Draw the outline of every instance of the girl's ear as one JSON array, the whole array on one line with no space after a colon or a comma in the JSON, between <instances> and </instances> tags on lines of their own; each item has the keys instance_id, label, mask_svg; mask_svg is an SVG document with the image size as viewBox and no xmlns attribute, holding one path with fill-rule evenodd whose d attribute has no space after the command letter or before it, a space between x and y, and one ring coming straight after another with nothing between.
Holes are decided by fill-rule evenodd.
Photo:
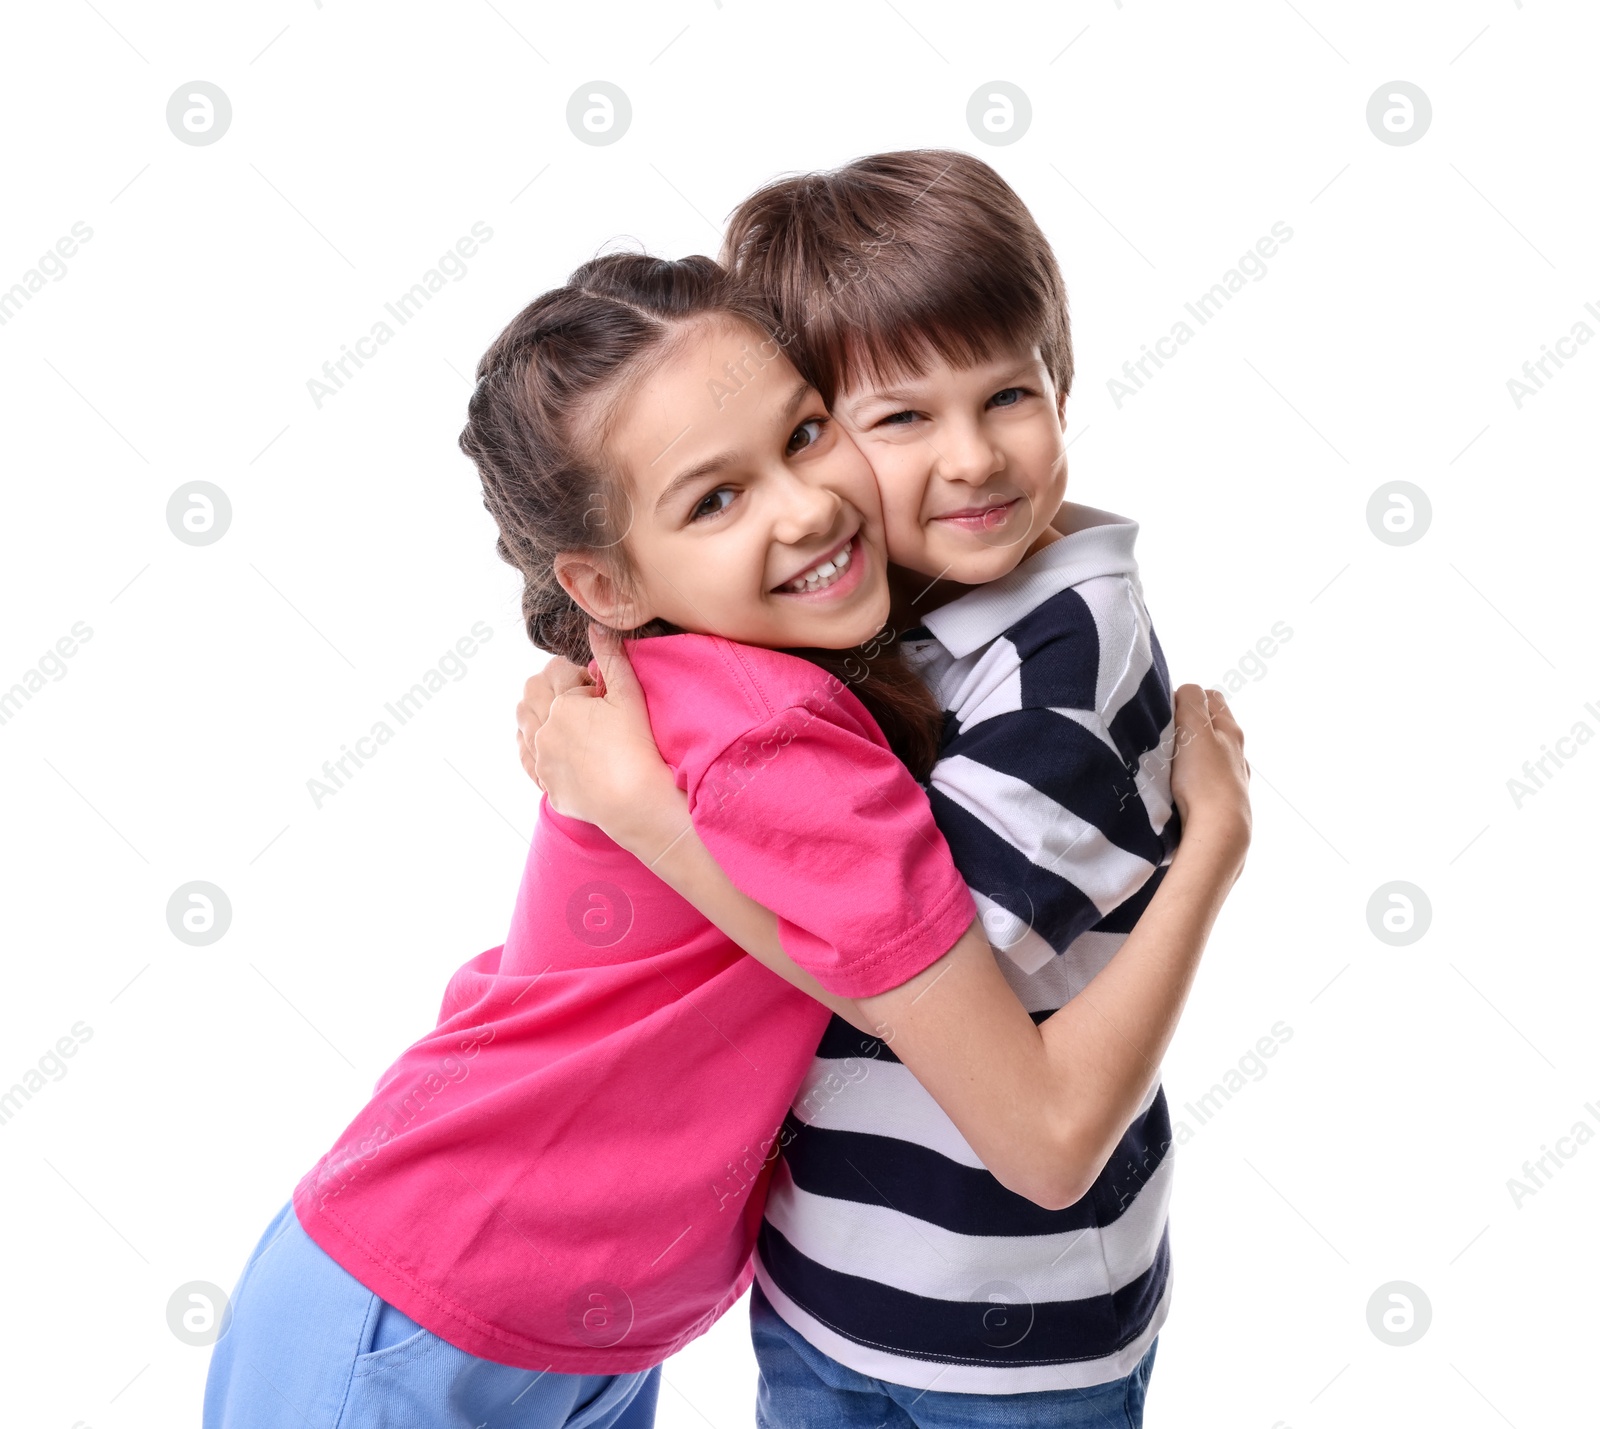
<instances>
[{"instance_id":1,"label":"girl's ear","mask_svg":"<svg viewBox=\"0 0 1600 1429\"><path fill-rule=\"evenodd\" d=\"M638 629L654 618L654 613L642 593L625 588L606 561L584 553L562 552L554 558L554 573L563 590L593 619L614 630L625 631Z\"/></svg>"}]
</instances>

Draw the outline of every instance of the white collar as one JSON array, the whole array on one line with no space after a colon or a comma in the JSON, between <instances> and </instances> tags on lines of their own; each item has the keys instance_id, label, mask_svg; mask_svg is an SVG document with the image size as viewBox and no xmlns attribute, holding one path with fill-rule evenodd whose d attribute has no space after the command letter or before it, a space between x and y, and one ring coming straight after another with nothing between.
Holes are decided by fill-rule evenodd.
<instances>
[{"instance_id":1,"label":"white collar","mask_svg":"<svg viewBox=\"0 0 1600 1429\"><path fill-rule=\"evenodd\" d=\"M1137 565L1133 550L1139 527L1137 522L1093 508L1067 503L1052 523L1069 531L1002 577L970 591L927 614L921 622L955 659L961 659L993 641L1024 616L1061 591L1092 578L1110 575L1136 575Z\"/></svg>"}]
</instances>

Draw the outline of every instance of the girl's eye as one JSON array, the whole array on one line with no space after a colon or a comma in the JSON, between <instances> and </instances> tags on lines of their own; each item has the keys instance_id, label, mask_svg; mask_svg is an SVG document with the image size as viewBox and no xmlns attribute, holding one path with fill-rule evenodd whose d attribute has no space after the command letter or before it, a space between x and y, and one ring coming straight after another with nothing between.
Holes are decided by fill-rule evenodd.
<instances>
[{"instance_id":1,"label":"girl's eye","mask_svg":"<svg viewBox=\"0 0 1600 1429\"><path fill-rule=\"evenodd\" d=\"M879 421L878 426L902 425L911 424L916 418L914 411L906 410L893 413Z\"/></svg>"},{"instance_id":2,"label":"girl's eye","mask_svg":"<svg viewBox=\"0 0 1600 1429\"><path fill-rule=\"evenodd\" d=\"M709 493L698 502L690 513L690 521L696 521L722 513L732 501L734 494L733 489L726 487L720 487Z\"/></svg>"},{"instance_id":3,"label":"girl's eye","mask_svg":"<svg viewBox=\"0 0 1600 1429\"><path fill-rule=\"evenodd\" d=\"M990 406L1004 407L1015 405L1026 395L1024 389L1017 387L1011 387L996 393L990 400Z\"/></svg>"},{"instance_id":4,"label":"girl's eye","mask_svg":"<svg viewBox=\"0 0 1600 1429\"><path fill-rule=\"evenodd\" d=\"M828 420L824 417L814 417L803 422L791 433L786 448L786 455L792 456L815 444L819 440Z\"/></svg>"}]
</instances>

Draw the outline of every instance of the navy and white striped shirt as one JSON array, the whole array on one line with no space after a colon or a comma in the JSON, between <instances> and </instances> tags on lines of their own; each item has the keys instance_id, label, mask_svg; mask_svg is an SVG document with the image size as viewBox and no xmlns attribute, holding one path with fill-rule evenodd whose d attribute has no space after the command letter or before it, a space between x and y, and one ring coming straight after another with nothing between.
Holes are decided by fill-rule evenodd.
<instances>
[{"instance_id":1,"label":"navy and white striped shirt","mask_svg":"<svg viewBox=\"0 0 1600 1429\"><path fill-rule=\"evenodd\" d=\"M1088 1194L1066 1210L1048 1211L1006 1189L988 1173L956 1128L888 1048L835 1016L785 1124L786 1151L775 1169L758 1245L757 1278L776 1311L814 1346L861 1375L942 1392L1011 1394L1091 1385L1126 1376L1144 1355L1166 1316L1169 1293L1167 1221L1172 1139L1165 1097L1156 1085ZM974 898L1003 972L1037 1023L1068 1002L1113 956L1157 888L1179 832L1169 790L1174 711L1168 673L1144 605L1133 552L1137 524L1086 507L1068 507L1073 529L1006 575L936 610L906 642L907 656L937 694L947 717L940 757L929 782L933 812Z\"/></svg>"}]
</instances>

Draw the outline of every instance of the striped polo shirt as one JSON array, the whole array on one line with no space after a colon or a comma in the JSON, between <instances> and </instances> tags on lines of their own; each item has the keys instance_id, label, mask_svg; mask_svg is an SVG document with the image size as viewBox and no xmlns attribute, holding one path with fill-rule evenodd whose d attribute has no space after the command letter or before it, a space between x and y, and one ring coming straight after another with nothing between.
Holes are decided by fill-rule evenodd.
<instances>
[{"instance_id":1,"label":"striped polo shirt","mask_svg":"<svg viewBox=\"0 0 1600 1429\"><path fill-rule=\"evenodd\" d=\"M1166 1098L1156 1084L1087 1195L1065 1210L1049 1211L1008 1190L990 1175L950 1120L886 1045L834 1017L788 1116L758 1242L756 1277L777 1313L814 1346L861 1375L940 1392L1010 1394L1088 1386L1126 1376L1143 1356L1165 1319L1169 1296L1167 1208L1173 1164ZM905 641L906 654L941 700L946 726L929 793L936 820L973 895L1003 973L1037 1023L1059 1009L1109 961L1154 893L1178 839L1168 771L1174 728L1169 675L1143 601L1134 554L1137 523L1074 505L1066 509L1071 531L1002 577L935 610Z\"/></svg>"}]
</instances>

